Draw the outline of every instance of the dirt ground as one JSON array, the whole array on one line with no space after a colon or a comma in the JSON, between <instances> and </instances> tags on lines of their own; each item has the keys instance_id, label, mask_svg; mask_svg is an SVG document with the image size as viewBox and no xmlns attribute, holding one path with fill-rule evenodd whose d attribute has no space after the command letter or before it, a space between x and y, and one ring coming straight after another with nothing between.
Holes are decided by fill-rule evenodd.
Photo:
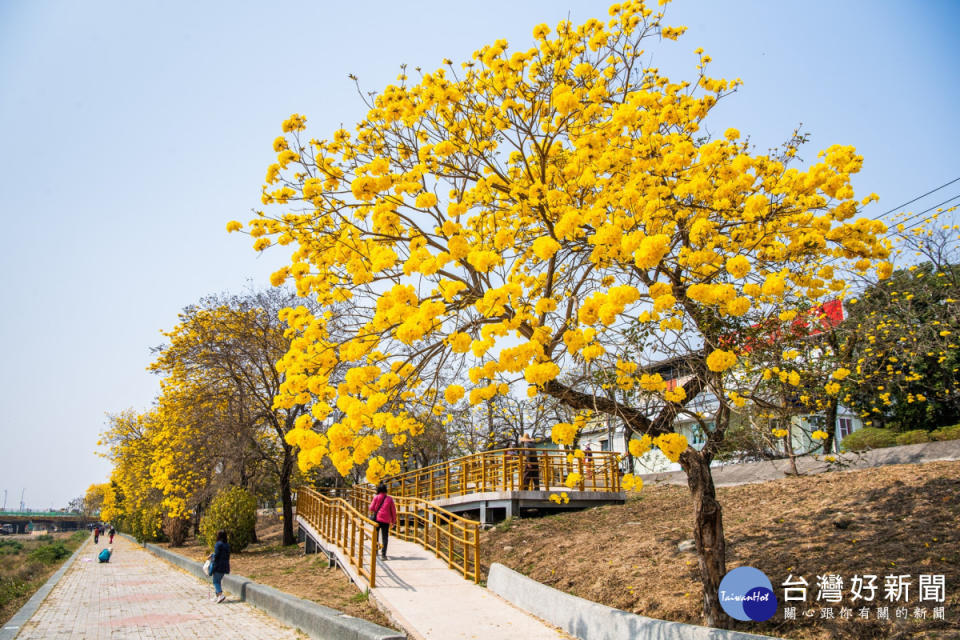
<instances>
[{"instance_id":1,"label":"dirt ground","mask_svg":"<svg viewBox=\"0 0 960 640\"><path fill-rule=\"evenodd\" d=\"M896 465L856 471L841 471L717 489L726 533L727 569L747 564L763 571L770 579L781 605L776 616L766 623L736 623L735 629L804 640L835 638L960 638L960 462L934 462L921 465ZM656 618L701 624L702 591L695 552L679 552L677 544L692 539L693 508L686 487L656 485L630 495L626 504L537 518L509 520L483 535L481 556L486 566L495 561L560 590L620 609ZM849 604L849 580L853 575L877 574L879 588L868 622L856 618L862 603ZM912 575L907 620L896 620L895 605L884 600L884 575ZM809 584L806 606L797 608L797 620L784 620L783 583L790 576L803 576ZM918 602L917 584L919 574L944 574L946 603ZM837 574L844 578L844 605L816 601L818 575ZM876 606L888 604L890 621L875 621ZM945 621L931 621L933 606L945 606ZM853 620L840 619L840 606L853 607ZM914 606L926 605L927 620L916 620ZM834 619L820 617L827 606L833 606ZM804 610L813 610L812 617L803 617Z\"/></svg>"},{"instance_id":2,"label":"dirt ground","mask_svg":"<svg viewBox=\"0 0 960 640\"><path fill-rule=\"evenodd\" d=\"M231 572L238 574L296 596L390 628L395 627L339 569L329 567L324 554L305 555L301 546L284 547L280 545L282 528L279 518L260 516L258 520L257 534L260 541L249 546L241 552L231 554ZM202 563L211 552L191 537L184 547L171 549Z\"/></svg>"}]
</instances>

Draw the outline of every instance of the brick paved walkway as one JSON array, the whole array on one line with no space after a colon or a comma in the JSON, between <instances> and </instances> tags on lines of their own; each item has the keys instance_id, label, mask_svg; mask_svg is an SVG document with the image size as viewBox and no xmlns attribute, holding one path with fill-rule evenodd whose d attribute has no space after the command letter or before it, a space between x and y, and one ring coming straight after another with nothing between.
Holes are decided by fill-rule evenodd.
<instances>
[{"instance_id":1,"label":"brick paved walkway","mask_svg":"<svg viewBox=\"0 0 960 640\"><path fill-rule=\"evenodd\" d=\"M110 563L97 563L96 556L104 544L94 545L91 538L82 549L76 560L37 611L23 626L16 638L20 640L61 638L162 640L188 638L251 638L290 639L307 637L231 596L221 605L210 601L212 587L175 568L118 535L113 544L114 552Z\"/></svg>"}]
</instances>

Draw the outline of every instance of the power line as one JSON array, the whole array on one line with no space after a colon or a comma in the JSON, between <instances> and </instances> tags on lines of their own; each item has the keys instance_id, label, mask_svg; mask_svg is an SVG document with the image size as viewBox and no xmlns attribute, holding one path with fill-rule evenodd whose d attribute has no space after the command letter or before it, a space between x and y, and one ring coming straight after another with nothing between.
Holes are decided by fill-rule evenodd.
<instances>
[{"instance_id":1,"label":"power line","mask_svg":"<svg viewBox=\"0 0 960 640\"><path fill-rule=\"evenodd\" d=\"M917 201L956 182L960 181L960 176L927 192L889 210L872 219L877 220L904 207Z\"/></svg>"},{"instance_id":2,"label":"power line","mask_svg":"<svg viewBox=\"0 0 960 640\"><path fill-rule=\"evenodd\" d=\"M898 225L915 219L935 209L960 198L960 194L957 195L929 208L908 217L898 223ZM923 223L922 219L913 224L904 227L904 230L910 229Z\"/></svg>"}]
</instances>

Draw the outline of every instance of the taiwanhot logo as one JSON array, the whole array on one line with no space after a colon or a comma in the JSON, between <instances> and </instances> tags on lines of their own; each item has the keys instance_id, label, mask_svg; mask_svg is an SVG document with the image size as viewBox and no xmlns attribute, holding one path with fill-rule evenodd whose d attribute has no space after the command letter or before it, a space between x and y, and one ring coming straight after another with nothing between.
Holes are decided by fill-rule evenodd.
<instances>
[{"instance_id":1,"label":"taiwanhot logo","mask_svg":"<svg viewBox=\"0 0 960 640\"><path fill-rule=\"evenodd\" d=\"M728 615L737 620L762 622L772 618L777 610L778 602L769 579L762 571L753 567L743 566L732 569L726 574L720 584L718 592L720 603L723 609Z\"/></svg>"}]
</instances>

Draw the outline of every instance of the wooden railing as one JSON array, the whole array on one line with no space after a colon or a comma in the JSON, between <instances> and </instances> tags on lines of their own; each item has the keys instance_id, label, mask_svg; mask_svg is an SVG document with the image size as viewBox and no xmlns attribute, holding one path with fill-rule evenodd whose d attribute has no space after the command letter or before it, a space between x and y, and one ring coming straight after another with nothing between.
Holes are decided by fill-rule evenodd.
<instances>
[{"instance_id":1,"label":"wooden railing","mask_svg":"<svg viewBox=\"0 0 960 640\"><path fill-rule=\"evenodd\" d=\"M419 498L393 496L397 512L397 525L391 528L390 536L418 544L431 551L439 558L447 562L449 568L459 571L468 579L479 582L479 539L480 523L454 514ZM372 485L354 486L350 500L355 510L366 512L375 495Z\"/></svg>"},{"instance_id":2,"label":"wooden railing","mask_svg":"<svg viewBox=\"0 0 960 640\"><path fill-rule=\"evenodd\" d=\"M477 493L521 490L574 491L596 491L617 492L621 491L618 455L614 452L594 452L588 457L575 458L564 451L552 449L504 449L465 456L393 476L385 481L394 497L404 497L434 500ZM580 475L572 487L565 484L574 472Z\"/></svg>"},{"instance_id":3,"label":"wooden railing","mask_svg":"<svg viewBox=\"0 0 960 640\"><path fill-rule=\"evenodd\" d=\"M358 510L346 499L325 496L306 487L301 487L297 493L297 515L302 517L320 534L328 541L340 548L349 561L368 582L371 589L376 586L377 528L375 524L366 514L366 509Z\"/></svg>"}]
</instances>

